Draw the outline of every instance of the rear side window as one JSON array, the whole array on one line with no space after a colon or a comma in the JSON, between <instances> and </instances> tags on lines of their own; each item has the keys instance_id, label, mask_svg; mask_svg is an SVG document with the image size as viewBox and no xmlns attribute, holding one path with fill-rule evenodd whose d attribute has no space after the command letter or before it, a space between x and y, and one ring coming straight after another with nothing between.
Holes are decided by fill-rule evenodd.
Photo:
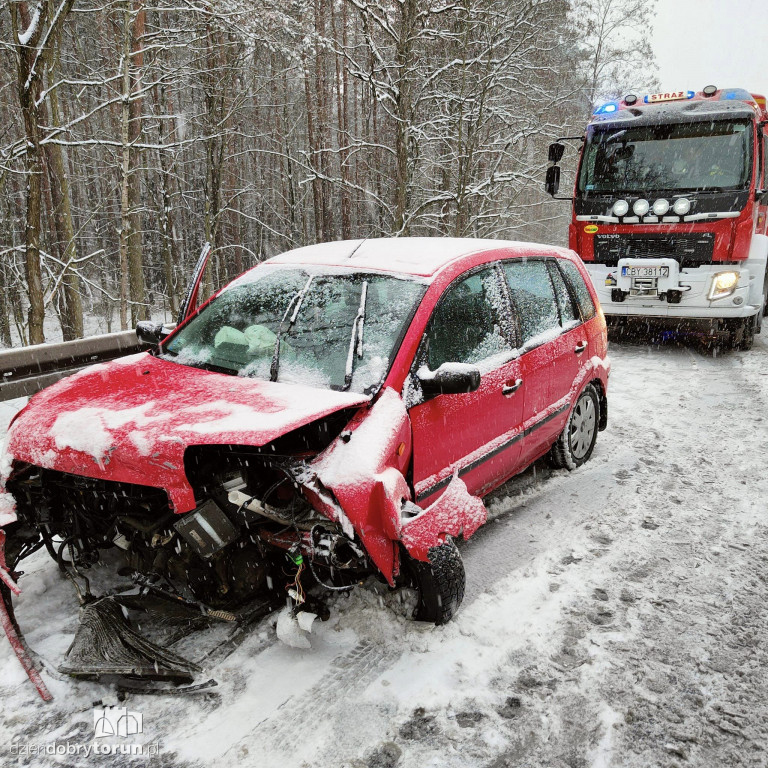
<instances>
[{"instance_id":1,"label":"rear side window","mask_svg":"<svg viewBox=\"0 0 768 768\"><path fill-rule=\"evenodd\" d=\"M495 268L487 268L463 278L449 287L436 308L427 331L428 353L428 367L434 371L444 362L476 364L499 353L512 351L512 346L503 332L503 313L508 311Z\"/></svg>"},{"instance_id":2,"label":"rear side window","mask_svg":"<svg viewBox=\"0 0 768 768\"><path fill-rule=\"evenodd\" d=\"M571 289L579 307L582 320L586 321L595 316L596 312L595 306L588 288L581 273L573 262L558 258L557 262L563 272L567 282Z\"/></svg>"},{"instance_id":3,"label":"rear side window","mask_svg":"<svg viewBox=\"0 0 768 768\"><path fill-rule=\"evenodd\" d=\"M579 321L579 313L575 306L571 295L565 283L564 279L553 260L549 261L548 266L550 275L554 288L560 316L561 326L567 327Z\"/></svg>"},{"instance_id":4,"label":"rear side window","mask_svg":"<svg viewBox=\"0 0 768 768\"><path fill-rule=\"evenodd\" d=\"M518 260L502 261L502 266L508 282L512 299L518 314L522 345L525 345L528 341L541 334L560 327L559 310L546 263L539 260L526 261Z\"/></svg>"}]
</instances>

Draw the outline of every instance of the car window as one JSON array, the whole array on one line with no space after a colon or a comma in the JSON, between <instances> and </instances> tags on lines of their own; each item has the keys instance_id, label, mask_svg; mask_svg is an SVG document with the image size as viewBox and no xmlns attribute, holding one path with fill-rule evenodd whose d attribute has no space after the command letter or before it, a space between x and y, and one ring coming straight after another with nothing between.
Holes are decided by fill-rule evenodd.
<instances>
[{"instance_id":1,"label":"car window","mask_svg":"<svg viewBox=\"0 0 768 768\"><path fill-rule=\"evenodd\" d=\"M596 312L595 306L588 288L581 273L574 263L560 258L557 262L564 274L565 278L569 285L575 297L580 310L582 320L586 321L595 316Z\"/></svg>"},{"instance_id":2,"label":"car window","mask_svg":"<svg viewBox=\"0 0 768 768\"><path fill-rule=\"evenodd\" d=\"M444 362L455 362L475 364L501 353L514 351L503 330L508 306L502 291L495 268L491 267L470 275L451 285L440 300L430 321L427 333L427 366L434 371Z\"/></svg>"},{"instance_id":3,"label":"car window","mask_svg":"<svg viewBox=\"0 0 768 768\"><path fill-rule=\"evenodd\" d=\"M501 263L508 282L512 299L518 315L522 345L548 331L560 328L560 316L553 287L546 264L543 260L509 260Z\"/></svg>"},{"instance_id":4,"label":"car window","mask_svg":"<svg viewBox=\"0 0 768 768\"><path fill-rule=\"evenodd\" d=\"M563 277L553 260L548 262L549 273L553 284L560 316L560 321L562 326L566 327L573 324L578 321L579 317L578 311L573 302L572 296L567 287Z\"/></svg>"}]
</instances>

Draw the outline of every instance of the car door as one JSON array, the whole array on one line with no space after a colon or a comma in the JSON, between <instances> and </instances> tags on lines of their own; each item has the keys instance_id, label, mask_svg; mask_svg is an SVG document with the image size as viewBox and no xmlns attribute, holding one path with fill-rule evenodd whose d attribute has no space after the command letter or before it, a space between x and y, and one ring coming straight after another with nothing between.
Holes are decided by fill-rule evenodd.
<instances>
[{"instance_id":1,"label":"car door","mask_svg":"<svg viewBox=\"0 0 768 768\"><path fill-rule=\"evenodd\" d=\"M552 343L551 350L553 368L550 384L552 389L551 398L555 408L561 409L565 405L570 406L574 381L578 378L580 368L589 357L589 341L582 323L580 313L575 294L566 283L559 265L572 264L563 260L551 259L547 264L555 293L560 317L561 333ZM564 426L568 410L556 418L556 426Z\"/></svg>"},{"instance_id":2,"label":"car door","mask_svg":"<svg viewBox=\"0 0 768 768\"><path fill-rule=\"evenodd\" d=\"M448 287L436 306L428 325L411 373L412 404L409 409L413 438L412 480L417 502L423 506L429 505L457 471L472 493L481 494L515 472L520 452L520 430L523 413L523 394L520 390L520 365L515 354L514 328L510 324L510 308L499 267L491 265L461 276ZM426 399L420 390L416 373L423 365L432 372L445 363L462 363L478 366L481 375L479 388L473 392L458 394L442 394Z\"/></svg>"},{"instance_id":3,"label":"car door","mask_svg":"<svg viewBox=\"0 0 768 768\"><path fill-rule=\"evenodd\" d=\"M508 284L513 307L519 325L521 341L520 371L525 395L523 419L526 431L521 446L521 463L527 465L544 453L554 441L562 429L567 415L567 404L559 401L560 389L568 374L561 370L564 349L561 337L565 328L561 321L561 312L546 259L509 259L502 262L502 268Z\"/></svg>"}]
</instances>

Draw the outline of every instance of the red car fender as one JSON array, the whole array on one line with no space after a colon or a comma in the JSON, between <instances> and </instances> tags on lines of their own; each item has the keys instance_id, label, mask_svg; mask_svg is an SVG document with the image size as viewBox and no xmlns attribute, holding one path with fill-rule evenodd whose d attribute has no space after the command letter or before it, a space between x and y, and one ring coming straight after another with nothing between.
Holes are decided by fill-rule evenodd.
<instances>
[{"instance_id":1,"label":"red car fender","mask_svg":"<svg viewBox=\"0 0 768 768\"><path fill-rule=\"evenodd\" d=\"M396 545L402 502L411 498L410 490L403 474L408 465L411 449L410 423L404 403L393 389L385 388L370 408L359 411L341 434L311 465L321 485L333 494L340 508L335 515L348 535L352 535L348 523L356 531L370 558L392 586L399 569Z\"/></svg>"},{"instance_id":2,"label":"red car fender","mask_svg":"<svg viewBox=\"0 0 768 768\"><path fill-rule=\"evenodd\" d=\"M469 494L466 484L455 474L446 489L436 501L416 516L403 524L401 539L410 555L418 560L427 561L429 550L444 543L447 535L455 537L462 536L467 540L487 519L487 510L481 498Z\"/></svg>"},{"instance_id":3,"label":"red car fender","mask_svg":"<svg viewBox=\"0 0 768 768\"><path fill-rule=\"evenodd\" d=\"M411 500L411 492L404 474L410 461L411 443L410 421L403 401L393 389L385 388L372 407L358 413L334 443L314 461L313 468L322 487L330 491L340 507L333 516L344 526L349 522L357 533L372 560L392 586L399 571L397 542L401 541L410 555L418 560L427 561L430 549L443 543L447 535L469 537L487 520L487 510L479 498L470 495L464 482L456 475L438 500L409 521L402 521L402 506L404 501ZM327 499L319 498L327 515L330 507Z\"/></svg>"}]
</instances>

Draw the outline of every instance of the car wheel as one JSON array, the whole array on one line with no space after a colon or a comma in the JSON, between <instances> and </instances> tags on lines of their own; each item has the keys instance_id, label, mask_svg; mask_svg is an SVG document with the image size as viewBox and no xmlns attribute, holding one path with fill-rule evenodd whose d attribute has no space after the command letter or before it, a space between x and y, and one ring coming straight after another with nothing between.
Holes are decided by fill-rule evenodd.
<instances>
[{"instance_id":1,"label":"car wheel","mask_svg":"<svg viewBox=\"0 0 768 768\"><path fill-rule=\"evenodd\" d=\"M595 387L591 384L585 387L580 394L568 418L565 427L550 451L550 460L554 467L572 470L584 464L591 456L596 441L599 423L599 400Z\"/></svg>"},{"instance_id":2,"label":"car wheel","mask_svg":"<svg viewBox=\"0 0 768 768\"><path fill-rule=\"evenodd\" d=\"M429 549L429 562L422 562L409 558L414 584L418 591L418 605L412 617L419 621L432 622L437 626L445 624L453 618L463 600L466 580L462 558L454 541L449 536L444 544Z\"/></svg>"}]
</instances>

